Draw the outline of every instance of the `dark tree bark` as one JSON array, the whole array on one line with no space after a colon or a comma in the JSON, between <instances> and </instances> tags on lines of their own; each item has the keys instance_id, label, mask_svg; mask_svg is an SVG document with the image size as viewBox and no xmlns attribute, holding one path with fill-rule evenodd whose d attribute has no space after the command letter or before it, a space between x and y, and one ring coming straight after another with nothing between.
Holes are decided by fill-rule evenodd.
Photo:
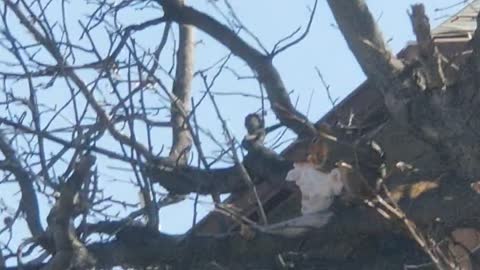
<instances>
[{"instance_id":1,"label":"dark tree bark","mask_svg":"<svg viewBox=\"0 0 480 270\"><path fill-rule=\"evenodd\" d=\"M190 7L178 4L178 2L173 0L158 1L163 8L168 18L179 23L191 24L208 34L229 49L235 55L239 57L243 60L257 73L258 79L265 87L272 109L281 123L290 128L298 134L307 135L315 134L315 130L313 126L304 115L297 111L292 104L280 75L273 65L271 57L263 54L244 41L233 31L220 23L211 17Z\"/></svg>"}]
</instances>

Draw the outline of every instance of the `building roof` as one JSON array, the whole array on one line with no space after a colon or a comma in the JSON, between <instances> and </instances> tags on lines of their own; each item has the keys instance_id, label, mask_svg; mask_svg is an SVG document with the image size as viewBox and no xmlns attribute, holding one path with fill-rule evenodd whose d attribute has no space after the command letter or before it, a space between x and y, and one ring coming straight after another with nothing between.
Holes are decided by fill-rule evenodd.
<instances>
[{"instance_id":1,"label":"building roof","mask_svg":"<svg viewBox=\"0 0 480 270\"><path fill-rule=\"evenodd\" d=\"M480 0L475 0L460 11L456 14L445 21L435 28L432 32L433 36L440 38L446 38L463 36L468 35L469 38L475 30L477 25L477 15L480 10Z\"/></svg>"}]
</instances>

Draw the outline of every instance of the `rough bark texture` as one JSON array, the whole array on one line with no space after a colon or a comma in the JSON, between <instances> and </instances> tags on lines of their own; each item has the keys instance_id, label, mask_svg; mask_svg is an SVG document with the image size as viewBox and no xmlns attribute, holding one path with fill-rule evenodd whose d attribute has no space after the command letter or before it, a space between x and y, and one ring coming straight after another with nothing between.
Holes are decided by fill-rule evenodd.
<instances>
[{"instance_id":1,"label":"rough bark texture","mask_svg":"<svg viewBox=\"0 0 480 270\"><path fill-rule=\"evenodd\" d=\"M420 52L419 56L419 60L422 65L424 71L426 82L425 88L435 89L436 88L444 88L446 82L442 64L443 60L435 44L430 32L430 27L429 20L425 13L425 7L421 4L412 5L412 11L410 15L414 33L415 33Z\"/></svg>"},{"instance_id":2,"label":"rough bark texture","mask_svg":"<svg viewBox=\"0 0 480 270\"><path fill-rule=\"evenodd\" d=\"M37 196L33 187L34 175L26 169L24 169L13 148L8 141L6 136L0 132L0 150L6 159L6 163L4 168L14 174L17 179L22 193L21 206L22 210L26 213L27 218L26 218L29 230L34 237L40 236L44 231L43 227L40 220L40 214Z\"/></svg>"},{"instance_id":3,"label":"rough bark texture","mask_svg":"<svg viewBox=\"0 0 480 270\"><path fill-rule=\"evenodd\" d=\"M173 139L170 154L170 158L180 164L186 164L189 156L189 150L192 144L192 140L188 125L191 109L191 86L193 74L194 50L194 30L192 26L184 24L179 24L179 47L177 53L176 73L172 92L175 99L172 101L171 112L172 134ZM178 1L183 5L183 1Z\"/></svg>"},{"instance_id":4,"label":"rough bark texture","mask_svg":"<svg viewBox=\"0 0 480 270\"><path fill-rule=\"evenodd\" d=\"M92 156L84 156L76 165L74 172L70 178L66 182L62 188L58 201L51 211L47 219L49 224L49 230L51 231L54 242L56 252L53 257L46 266L41 269L48 270L57 270L75 268L89 268L96 264L94 258L90 256L88 251L84 244L78 238L73 227L74 209L74 198L81 188L87 177L90 177L90 168L95 164L95 158Z\"/></svg>"}]
</instances>

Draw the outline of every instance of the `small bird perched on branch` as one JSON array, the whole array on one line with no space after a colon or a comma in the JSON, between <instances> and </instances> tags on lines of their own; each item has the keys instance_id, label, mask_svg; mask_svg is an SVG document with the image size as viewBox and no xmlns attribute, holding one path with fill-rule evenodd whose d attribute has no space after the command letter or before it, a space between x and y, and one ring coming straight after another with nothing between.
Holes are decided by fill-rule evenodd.
<instances>
[{"instance_id":1,"label":"small bird perched on branch","mask_svg":"<svg viewBox=\"0 0 480 270\"><path fill-rule=\"evenodd\" d=\"M282 124L276 124L269 127L265 128L264 118L260 115L256 113L251 113L246 116L244 124L248 134L244 138L242 142L242 146L247 150L254 144L258 144L263 145L265 138L266 134L275 130L282 126Z\"/></svg>"}]
</instances>

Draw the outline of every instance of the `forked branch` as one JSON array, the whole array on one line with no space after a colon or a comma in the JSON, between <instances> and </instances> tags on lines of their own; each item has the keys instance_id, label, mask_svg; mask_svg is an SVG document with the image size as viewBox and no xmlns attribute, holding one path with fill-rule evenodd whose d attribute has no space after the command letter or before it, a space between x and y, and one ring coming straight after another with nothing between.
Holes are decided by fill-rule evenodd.
<instances>
[{"instance_id":1,"label":"forked branch","mask_svg":"<svg viewBox=\"0 0 480 270\"><path fill-rule=\"evenodd\" d=\"M328 3L339 27L348 45L368 79L373 81L376 85L385 90L390 86L392 81L404 67L403 63L394 56L387 46L377 25L364 0L328 0Z\"/></svg>"},{"instance_id":2,"label":"forked branch","mask_svg":"<svg viewBox=\"0 0 480 270\"><path fill-rule=\"evenodd\" d=\"M265 87L272 109L280 122L291 129L296 133L300 135L311 135L315 133L315 129L305 116L295 109L288 95L288 93L279 73L273 65L271 57L262 53L251 46L239 37L235 32L208 15L187 6L181 5L174 0L166 0L164 1L156 1L164 8L167 18L180 23L193 25L206 33L229 49L235 55L239 57L243 60L257 73L258 79Z\"/></svg>"}]
</instances>

